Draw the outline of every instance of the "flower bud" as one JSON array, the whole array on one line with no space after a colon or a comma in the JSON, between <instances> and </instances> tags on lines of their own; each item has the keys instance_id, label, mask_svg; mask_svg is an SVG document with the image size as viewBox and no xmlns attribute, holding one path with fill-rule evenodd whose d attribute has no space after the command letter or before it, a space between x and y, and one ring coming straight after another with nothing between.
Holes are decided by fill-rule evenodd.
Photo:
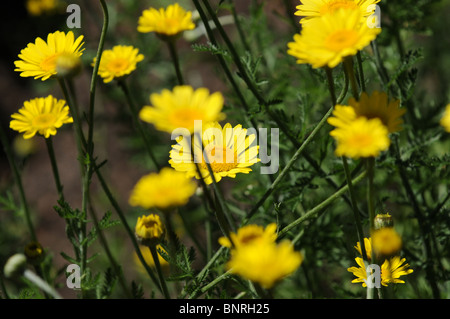
<instances>
[{"instance_id":1,"label":"flower bud","mask_svg":"<svg viewBox=\"0 0 450 319\"><path fill-rule=\"evenodd\" d=\"M393 227L393 223L394 224L392 216L388 213L384 214L377 214L374 219L374 229L377 230L383 228L389 227Z\"/></svg>"},{"instance_id":2,"label":"flower bud","mask_svg":"<svg viewBox=\"0 0 450 319\"><path fill-rule=\"evenodd\" d=\"M8 259L4 267L4 273L5 277L10 278L23 274L24 271L27 263L26 256L22 254L15 254Z\"/></svg>"},{"instance_id":3,"label":"flower bud","mask_svg":"<svg viewBox=\"0 0 450 319\"><path fill-rule=\"evenodd\" d=\"M147 246L155 246L161 242L164 237L165 233L165 228L161 221L160 217L155 214L151 214L147 216L138 217L137 223L135 229L135 233L136 237L141 244Z\"/></svg>"},{"instance_id":4,"label":"flower bud","mask_svg":"<svg viewBox=\"0 0 450 319\"><path fill-rule=\"evenodd\" d=\"M45 255L44 254L44 250L40 243L38 242L33 241L31 242L25 246L24 250L25 256L26 256L29 263L33 265L37 265L41 263Z\"/></svg>"}]
</instances>

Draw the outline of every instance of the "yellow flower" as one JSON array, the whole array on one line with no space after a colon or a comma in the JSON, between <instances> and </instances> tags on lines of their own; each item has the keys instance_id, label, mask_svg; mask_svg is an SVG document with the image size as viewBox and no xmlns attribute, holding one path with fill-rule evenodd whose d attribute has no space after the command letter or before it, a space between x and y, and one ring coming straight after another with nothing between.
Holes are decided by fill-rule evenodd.
<instances>
[{"instance_id":1,"label":"yellow flower","mask_svg":"<svg viewBox=\"0 0 450 319\"><path fill-rule=\"evenodd\" d=\"M401 238L395 230L391 227L386 227L374 231L372 235L372 242L373 248L376 253L384 256L388 256L392 255L396 253L400 250L402 246L402 242Z\"/></svg>"},{"instance_id":2,"label":"yellow flower","mask_svg":"<svg viewBox=\"0 0 450 319\"><path fill-rule=\"evenodd\" d=\"M242 128L242 125L237 125L233 128L230 123L225 124L223 128L216 122L211 122L203 126L202 142L197 138L194 139L193 156L188 138L180 136L177 140L177 144L172 146L169 163L175 170L185 172L188 177L203 178L206 184L212 184L212 179L207 164L207 160L214 175L216 182L218 182L224 177L228 177L235 178L237 173L248 173L253 170L249 167L261 160L257 158L259 146L251 144L256 140L256 134L251 134L247 135L247 129ZM198 174L196 164L198 164L202 177ZM202 143L204 148L204 152L202 152Z\"/></svg>"},{"instance_id":3,"label":"yellow flower","mask_svg":"<svg viewBox=\"0 0 450 319\"><path fill-rule=\"evenodd\" d=\"M301 4L296 7L298 11L295 12L295 15L303 17L300 21L300 23L305 24L310 21L314 18L320 17L328 13L331 13L339 9L356 9L360 10L361 16L364 18L366 18L373 14L374 10L374 5L381 0L301 0Z\"/></svg>"},{"instance_id":4,"label":"yellow flower","mask_svg":"<svg viewBox=\"0 0 450 319\"><path fill-rule=\"evenodd\" d=\"M186 174L178 172L173 169L168 167L163 167L159 173L151 173L142 177L136 184L133 189L129 198L129 204L132 206L139 206L146 209L156 207L160 209L165 209L173 207L185 205L189 199L195 192L197 186L195 182L185 176Z\"/></svg>"},{"instance_id":5,"label":"yellow flower","mask_svg":"<svg viewBox=\"0 0 450 319\"><path fill-rule=\"evenodd\" d=\"M137 30L142 33L154 32L161 36L174 36L186 30L191 30L195 28L195 25L192 20L192 13L184 9L177 3L170 5L165 9L163 8L158 9L152 8L143 11L138 21L138 25Z\"/></svg>"},{"instance_id":6,"label":"yellow flower","mask_svg":"<svg viewBox=\"0 0 450 319\"><path fill-rule=\"evenodd\" d=\"M384 261L381 267L381 283L384 287L391 283L406 283L402 280L398 279L400 276L407 275L414 271L406 268L409 268L409 264L402 264L407 260L404 258L402 259L398 256L396 256L391 258ZM362 258L357 257L355 260L359 267L351 267L346 270L352 272L356 278L352 280L352 283L362 283L362 287L367 287L365 280L367 281L366 267Z\"/></svg>"},{"instance_id":7,"label":"yellow flower","mask_svg":"<svg viewBox=\"0 0 450 319\"><path fill-rule=\"evenodd\" d=\"M136 64L144 59L144 55L137 53L140 51L132 46L127 46L117 45L112 48L112 50L107 50L103 51L102 56L99 67L99 74L103 79L104 83L110 83L114 78L119 79L129 74L136 69ZM95 57L92 65L93 67L95 63L96 59Z\"/></svg>"},{"instance_id":8,"label":"yellow flower","mask_svg":"<svg viewBox=\"0 0 450 319\"><path fill-rule=\"evenodd\" d=\"M147 264L151 267L155 267L155 263L152 255L150 250L146 247L144 246L140 246L141 253L143 257ZM163 249L161 245L156 245L156 249L158 254L158 259L160 264L164 272L164 270L168 271L169 269L168 270L169 263L163 258L159 252L159 249L167 254L167 252ZM143 274L147 274L147 273L138 256L135 252L133 256L133 257L135 265L136 265L139 271Z\"/></svg>"},{"instance_id":9,"label":"yellow flower","mask_svg":"<svg viewBox=\"0 0 450 319\"><path fill-rule=\"evenodd\" d=\"M42 81L46 80L52 76L57 75L56 65L58 57L62 55L68 55L80 58L82 54L83 36L79 36L76 40L73 32L71 30L66 34L60 31L56 31L56 32L48 34L46 43L42 38L36 38L35 43L29 43L25 49L22 49L19 55L20 60L15 61L14 63L16 67L15 71L21 72L19 76L26 77L34 77L34 79L42 78Z\"/></svg>"},{"instance_id":10,"label":"yellow flower","mask_svg":"<svg viewBox=\"0 0 450 319\"><path fill-rule=\"evenodd\" d=\"M328 117L327 122L337 128L344 128L351 124L357 117L357 115L354 108L350 106L342 105L336 105L333 110L332 115L334 116Z\"/></svg>"},{"instance_id":11,"label":"yellow flower","mask_svg":"<svg viewBox=\"0 0 450 319\"><path fill-rule=\"evenodd\" d=\"M450 133L450 105L449 103L446 107L445 111L440 121L440 125L443 126L446 131Z\"/></svg>"},{"instance_id":12,"label":"yellow flower","mask_svg":"<svg viewBox=\"0 0 450 319\"><path fill-rule=\"evenodd\" d=\"M260 284L264 288L270 289L277 282L294 272L300 265L303 259L302 255L298 252L294 251L292 244L288 241L283 241L278 244L274 242L262 241L255 241L250 244L241 246L237 249L231 250L231 258L227 264L227 268L230 272L238 275L244 278Z\"/></svg>"},{"instance_id":13,"label":"yellow flower","mask_svg":"<svg viewBox=\"0 0 450 319\"><path fill-rule=\"evenodd\" d=\"M337 142L337 146L335 152L337 156L346 156L351 158L370 157L377 157L381 151L385 151L389 148L390 142L387 129L378 118L371 119L367 119L364 117L360 117L343 127L337 128L329 133L334 137Z\"/></svg>"},{"instance_id":14,"label":"yellow flower","mask_svg":"<svg viewBox=\"0 0 450 319\"><path fill-rule=\"evenodd\" d=\"M151 214L147 216L138 217L135 229L135 233L136 237L141 244L145 246L157 245L164 238L165 232L165 228L159 216L155 214Z\"/></svg>"},{"instance_id":15,"label":"yellow flower","mask_svg":"<svg viewBox=\"0 0 450 319\"><path fill-rule=\"evenodd\" d=\"M256 241L275 242L277 238L277 232L276 234L277 226L275 223L270 223L272 224L267 225L265 229L262 226L253 224L244 226L238 229L237 233L231 233L230 236L236 250L237 249L244 245L252 244ZM223 246L230 248L232 247L231 243L228 238L224 236L219 238L219 243Z\"/></svg>"},{"instance_id":16,"label":"yellow flower","mask_svg":"<svg viewBox=\"0 0 450 319\"><path fill-rule=\"evenodd\" d=\"M57 133L57 128L60 128L64 124L73 122L73 118L69 114L69 108L66 104L66 100L58 100L51 95L47 97L37 98L24 102L24 106L20 108L18 112L11 115L10 128L24 134L23 137L26 139L32 138L37 133L47 138Z\"/></svg>"},{"instance_id":17,"label":"yellow flower","mask_svg":"<svg viewBox=\"0 0 450 319\"><path fill-rule=\"evenodd\" d=\"M372 238L364 238L364 246L367 256L368 260L371 260L372 252ZM358 251L358 252L362 257L362 252L360 242L358 241L356 246L353 247Z\"/></svg>"},{"instance_id":18,"label":"yellow flower","mask_svg":"<svg viewBox=\"0 0 450 319\"><path fill-rule=\"evenodd\" d=\"M185 85L174 87L172 92L166 89L159 94L154 94L150 95L150 101L153 106L144 106L141 110L139 114L140 119L146 122L154 124L157 129L165 132L172 133L175 129L182 128L188 129L190 133L194 133L194 120L200 120L204 123L223 120L225 116L221 111L223 107L224 99L221 93L217 92L210 94L208 89L204 88L199 88L195 90L190 86Z\"/></svg>"},{"instance_id":19,"label":"yellow flower","mask_svg":"<svg viewBox=\"0 0 450 319\"><path fill-rule=\"evenodd\" d=\"M287 53L297 58L297 63L302 64L306 63L311 64L313 68L317 68L327 66L334 69L345 57L354 55L368 45L381 32L381 28L369 28L366 23L361 23L361 14L360 10L354 9L339 9L312 20L303 27L301 34L294 35L294 42L289 42Z\"/></svg>"},{"instance_id":20,"label":"yellow flower","mask_svg":"<svg viewBox=\"0 0 450 319\"><path fill-rule=\"evenodd\" d=\"M354 98L350 98L348 104L354 108L357 117L363 116L369 119L375 118L379 118L388 129L390 133L400 131L402 128L403 121L400 117L406 112L406 108L399 108L400 100L394 100L388 101L388 95L384 92L374 91L370 97L365 91L361 95L358 102Z\"/></svg>"},{"instance_id":21,"label":"yellow flower","mask_svg":"<svg viewBox=\"0 0 450 319\"><path fill-rule=\"evenodd\" d=\"M26 3L26 8L29 14L33 16L38 16L44 14L53 12L58 6L58 0L27 0Z\"/></svg>"}]
</instances>

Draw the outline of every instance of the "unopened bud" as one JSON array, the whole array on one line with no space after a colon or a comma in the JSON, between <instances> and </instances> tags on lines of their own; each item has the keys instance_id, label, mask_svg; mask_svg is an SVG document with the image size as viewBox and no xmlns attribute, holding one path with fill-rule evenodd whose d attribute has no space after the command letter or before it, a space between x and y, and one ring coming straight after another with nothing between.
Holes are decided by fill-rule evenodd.
<instances>
[{"instance_id":1,"label":"unopened bud","mask_svg":"<svg viewBox=\"0 0 450 319\"><path fill-rule=\"evenodd\" d=\"M25 270L27 262L26 256L22 254L15 254L8 259L4 267L4 273L5 277L10 278L23 274Z\"/></svg>"},{"instance_id":2,"label":"unopened bud","mask_svg":"<svg viewBox=\"0 0 450 319\"><path fill-rule=\"evenodd\" d=\"M382 228L393 227L394 224L392 216L388 213L384 214L377 214L374 219L374 229L377 230Z\"/></svg>"},{"instance_id":3,"label":"unopened bud","mask_svg":"<svg viewBox=\"0 0 450 319\"><path fill-rule=\"evenodd\" d=\"M44 257L44 250L40 243L32 241L27 245L26 245L24 250L25 256L26 256L29 263L33 265L37 265L41 263Z\"/></svg>"}]
</instances>

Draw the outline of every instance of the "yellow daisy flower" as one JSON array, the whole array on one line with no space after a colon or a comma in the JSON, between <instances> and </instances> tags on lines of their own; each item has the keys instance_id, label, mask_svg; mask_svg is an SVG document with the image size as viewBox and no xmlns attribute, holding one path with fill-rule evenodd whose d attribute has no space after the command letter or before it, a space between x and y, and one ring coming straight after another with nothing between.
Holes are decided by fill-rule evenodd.
<instances>
[{"instance_id":1,"label":"yellow daisy flower","mask_svg":"<svg viewBox=\"0 0 450 319\"><path fill-rule=\"evenodd\" d=\"M69 114L69 108L66 104L66 100L58 100L51 95L45 97L37 98L24 102L23 108L20 108L18 112L11 115L10 128L24 134L23 137L26 139L32 138L37 133L47 138L57 133L57 129L61 127L63 124L72 123L73 119Z\"/></svg>"},{"instance_id":2,"label":"yellow daisy flower","mask_svg":"<svg viewBox=\"0 0 450 319\"><path fill-rule=\"evenodd\" d=\"M276 223L272 223L267 225L265 229L262 226L253 224L244 226L238 229L237 233L231 233L230 236L235 248L237 249L241 246L245 245L250 244L256 241L260 241L275 242L277 238L277 232L276 234L277 227ZM222 246L230 248L232 247L230 240L224 236L217 239Z\"/></svg>"},{"instance_id":3,"label":"yellow daisy flower","mask_svg":"<svg viewBox=\"0 0 450 319\"><path fill-rule=\"evenodd\" d=\"M255 241L250 244L241 246L237 249L231 250L231 257L226 267L231 273L236 274L244 278L260 284L264 288L268 289L274 286L278 282L295 271L299 267L303 260L302 255L294 250L293 245L288 241L283 241L278 244L274 242L260 241Z\"/></svg>"},{"instance_id":4,"label":"yellow daisy flower","mask_svg":"<svg viewBox=\"0 0 450 319\"><path fill-rule=\"evenodd\" d=\"M195 90L189 85L175 86L172 91L165 89L159 94L151 94L150 97L151 106L144 106L141 110L139 114L140 119L151 124L155 125L156 129L170 133L179 128L186 128L190 133L194 133L194 120L200 120L204 123L223 120L225 118L225 114L221 112L224 103L224 99L221 93L217 92L210 94L208 89L204 88L199 88Z\"/></svg>"},{"instance_id":5,"label":"yellow daisy flower","mask_svg":"<svg viewBox=\"0 0 450 319\"><path fill-rule=\"evenodd\" d=\"M216 122L210 122L203 126L203 131L202 142L198 138L194 138L193 157L190 145L190 141L181 136L177 139L177 144L172 146L169 163L175 170L186 173L188 177L201 178L197 171L196 163L198 163L201 175L206 184L212 184L212 179L207 164L207 160L215 177L217 183L224 177L228 177L235 178L237 173L248 173L253 170L249 167L261 160L257 158L259 147L258 145L251 146L256 138L256 134L251 134L247 135L247 129L242 128L242 125L237 125L233 128L230 123L225 124L223 128ZM204 151L202 154L202 144L203 143Z\"/></svg>"},{"instance_id":6,"label":"yellow daisy flower","mask_svg":"<svg viewBox=\"0 0 450 319\"><path fill-rule=\"evenodd\" d=\"M135 48L132 46L126 46L118 45L109 50L103 51L102 56L100 62L98 74L103 78L104 83L108 83L115 79L120 79L129 74L136 69L136 64L144 59L144 55L139 53L139 49ZM95 57L92 66L94 66L96 59Z\"/></svg>"},{"instance_id":7,"label":"yellow daisy flower","mask_svg":"<svg viewBox=\"0 0 450 319\"><path fill-rule=\"evenodd\" d=\"M390 256L396 253L400 250L402 246L402 242L401 238L397 232L391 227L385 227L374 231L372 235L372 243L374 251L378 254L385 256Z\"/></svg>"},{"instance_id":8,"label":"yellow daisy flower","mask_svg":"<svg viewBox=\"0 0 450 319\"><path fill-rule=\"evenodd\" d=\"M164 237L166 232L165 227L160 218L159 215L151 214L147 216L138 217L138 219L135 228L135 235L138 240L142 245L147 246L155 245L159 244Z\"/></svg>"},{"instance_id":9,"label":"yellow daisy flower","mask_svg":"<svg viewBox=\"0 0 450 319\"><path fill-rule=\"evenodd\" d=\"M371 260L372 252L372 238L364 238L364 246L367 256L368 260ZM360 242L358 241L356 246L353 246L362 257L362 252Z\"/></svg>"},{"instance_id":10,"label":"yellow daisy flower","mask_svg":"<svg viewBox=\"0 0 450 319\"><path fill-rule=\"evenodd\" d=\"M374 157L378 156L380 152L388 149L390 145L390 141L387 129L378 118L370 119L363 117L359 117L346 126L338 128L330 132L330 135L334 137L337 142L337 146L335 152L336 156L346 156L350 158L370 157Z\"/></svg>"},{"instance_id":11,"label":"yellow daisy flower","mask_svg":"<svg viewBox=\"0 0 450 319\"><path fill-rule=\"evenodd\" d=\"M26 8L29 14L33 16L38 16L44 14L51 13L56 9L57 9L59 4L57 0L27 0L26 3Z\"/></svg>"},{"instance_id":12,"label":"yellow daisy flower","mask_svg":"<svg viewBox=\"0 0 450 319\"><path fill-rule=\"evenodd\" d=\"M450 105L449 103L446 107L445 111L440 121L440 125L448 132L450 133Z\"/></svg>"},{"instance_id":13,"label":"yellow daisy flower","mask_svg":"<svg viewBox=\"0 0 450 319\"><path fill-rule=\"evenodd\" d=\"M189 199L195 192L197 186L195 182L190 179L183 173L178 172L173 169L168 167L163 167L159 173L151 173L142 177L136 184L133 189L129 198L129 204L132 206L139 206L146 209L156 207L160 209L167 209L173 207L185 205L189 200Z\"/></svg>"},{"instance_id":14,"label":"yellow daisy flower","mask_svg":"<svg viewBox=\"0 0 450 319\"><path fill-rule=\"evenodd\" d=\"M195 25L192 20L192 13L184 9L177 3L170 5L165 9L163 8L158 9L152 8L143 11L138 21L137 31L143 33L154 32L161 36L174 36L186 30L191 30L195 28Z\"/></svg>"},{"instance_id":15,"label":"yellow daisy flower","mask_svg":"<svg viewBox=\"0 0 450 319\"><path fill-rule=\"evenodd\" d=\"M374 13L374 5L381 0L301 0L301 4L296 7L297 11L293 14L303 17L299 22L303 24L310 22L314 18L320 17L328 13L331 13L337 10L342 8L346 9L359 10L363 18L367 18Z\"/></svg>"},{"instance_id":16,"label":"yellow daisy flower","mask_svg":"<svg viewBox=\"0 0 450 319\"><path fill-rule=\"evenodd\" d=\"M15 71L21 72L19 76L26 77L34 77L35 80L41 78L42 82L57 74L56 66L58 57L65 55L67 55L79 58L84 50L83 45L83 36L79 36L76 40L73 32L69 31L67 34L57 30L56 32L48 34L46 43L41 37L36 38L35 43L29 43L25 49L22 49L18 57L21 59L14 62L16 67Z\"/></svg>"},{"instance_id":17,"label":"yellow daisy flower","mask_svg":"<svg viewBox=\"0 0 450 319\"><path fill-rule=\"evenodd\" d=\"M294 35L294 41L288 43L288 54L294 56L297 60L297 64L311 64L313 68L317 68L326 66L333 68L343 61L345 57L354 55L368 45L381 32L381 28L369 28L367 24L361 23L361 14L360 10L354 9L339 9L312 20L303 27L301 34Z\"/></svg>"},{"instance_id":18,"label":"yellow daisy flower","mask_svg":"<svg viewBox=\"0 0 450 319\"><path fill-rule=\"evenodd\" d=\"M351 124L351 122L355 120L357 117L357 115L354 108L350 106L342 105L336 105L333 110L332 112L332 116L327 119L327 122L331 125L337 128L341 128L346 127Z\"/></svg>"}]
</instances>

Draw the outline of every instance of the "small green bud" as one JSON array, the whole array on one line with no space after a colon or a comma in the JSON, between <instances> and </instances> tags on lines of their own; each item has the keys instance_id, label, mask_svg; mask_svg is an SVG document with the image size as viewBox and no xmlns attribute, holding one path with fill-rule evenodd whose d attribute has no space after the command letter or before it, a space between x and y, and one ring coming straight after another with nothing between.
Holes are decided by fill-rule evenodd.
<instances>
[{"instance_id":1,"label":"small green bud","mask_svg":"<svg viewBox=\"0 0 450 319\"><path fill-rule=\"evenodd\" d=\"M374 219L374 229L377 230L382 228L393 227L394 224L392 216L388 213L384 214L377 214Z\"/></svg>"}]
</instances>

